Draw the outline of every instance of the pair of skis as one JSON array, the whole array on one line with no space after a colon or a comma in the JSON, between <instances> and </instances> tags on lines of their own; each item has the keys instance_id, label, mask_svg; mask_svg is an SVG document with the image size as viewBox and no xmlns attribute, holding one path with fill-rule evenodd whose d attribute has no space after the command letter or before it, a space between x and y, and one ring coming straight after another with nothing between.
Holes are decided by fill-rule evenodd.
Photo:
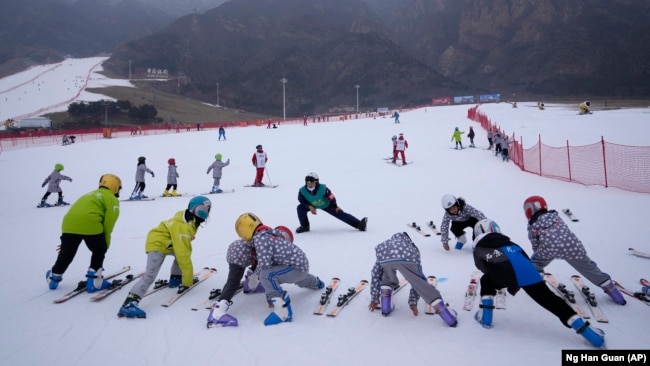
<instances>
[{"instance_id":1,"label":"pair of skis","mask_svg":"<svg viewBox=\"0 0 650 366\"><path fill-rule=\"evenodd\" d=\"M590 310L589 313L582 308L576 301L574 292L567 289L565 284L561 283L550 273L545 273L543 277L548 285L553 289L558 296L562 297L573 310L580 316L586 319L594 318L597 322L606 323L609 321L602 311L595 298L595 294L582 282L582 278L580 276L576 275L571 276L572 283L585 301L586 305Z\"/></svg>"},{"instance_id":2,"label":"pair of skis","mask_svg":"<svg viewBox=\"0 0 650 366\"><path fill-rule=\"evenodd\" d=\"M359 293L363 291L368 284L368 280L362 280L354 287L350 287L346 293L339 295L336 305L330 312L326 313L327 317L336 317L340 311L350 303ZM314 312L315 315L321 315L325 314L326 309L333 295L340 284L340 279L335 277L334 277L326 288L322 295L318 305Z\"/></svg>"},{"instance_id":3,"label":"pair of skis","mask_svg":"<svg viewBox=\"0 0 650 366\"><path fill-rule=\"evenodd\" d=\"M406 225L411 228L418 232L421 235L426 237L430 237L432 235L431 234L423 230L422 229L416 222L412 222L412 223ZM427 221L427 226L432 230L434 234L439 235L441 235L441 233L438 229L433 221L429 221L428 223Z\"/></svg>"},{"instance_id":4,"label":"pair of skis","mask_svg":"<svg viewBox=\"0 0 650 366\"><path fill-rule=\"evenodd\" d=\"M86 292L86 281L80 281L75 289L67 293L61 297L56 299L52 301L57 304L65 302L78 295ZM103 277L104 279L109 280L129 271L130 271L131 267L129 266L125 266L118 271Z\"/></svg>"}]
</instances>

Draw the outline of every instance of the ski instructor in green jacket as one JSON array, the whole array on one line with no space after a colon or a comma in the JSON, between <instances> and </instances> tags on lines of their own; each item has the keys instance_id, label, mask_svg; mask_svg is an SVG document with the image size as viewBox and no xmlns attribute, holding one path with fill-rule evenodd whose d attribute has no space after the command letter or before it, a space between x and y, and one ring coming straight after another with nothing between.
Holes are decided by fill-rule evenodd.
<instances>
[{"instance_id":1,"label":"ski instructor in green jacket","mask_svg":"<svg viewBox=\"0 0 650 366\"><path fill-rule=\"evenodd\" d=\"M90 266L87 273L86 290L91 293L109 287L110 283L102 278L103 262L111 240L111 235L119 215L119 193L122 187L121 180L118 176L111 174L105 174L100 177L99 188L80 197L70 208L63 219L60 249L57 259L53 267L45 274L50 289L56 289L63 275L75 256L82 239L91 252Z\"/></svg>"}]
</instances>

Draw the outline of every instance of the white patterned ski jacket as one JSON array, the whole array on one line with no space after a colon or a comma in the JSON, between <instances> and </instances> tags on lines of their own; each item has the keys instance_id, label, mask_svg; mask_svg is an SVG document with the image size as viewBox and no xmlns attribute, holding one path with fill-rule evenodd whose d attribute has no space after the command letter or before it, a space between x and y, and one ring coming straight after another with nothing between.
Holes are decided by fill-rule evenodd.
<instances>
[{"instance_id":1,"label":"white patterned ski jacket","mask_svg":"<svg viewBox=\"0 0 650 366\"><path fill-rule=\"evenodd\" d=\"M421 259L419 250L415 245L407 234L403 232L400 232L395 234L389 239L379 244L375 247L376 261L371 271L371 281L370 285L371 295L371 301L379 302L381 282L384 270L382 265L391 262L412 262L420 265ZM411 289L408 301L409 304L416 304L420 296L412 287Z\"/></svg>"},{"instance_id":2,"label":"white patterned ski jacket","mask_svg":"<svg viewBox=\"0 0 650 366\"><path fill-rule=\"evenodd\" d=\"M579 259L583 258L587 255L586 250L582 243L566 224L555 210L540 210L531 217L527 225L528 237L532 245L533 255L543 259Z\"/></svg>"},{"instance_id":3,"label":"white patterned ski jacket","mask_svg":"<svg viewBox=\"0 0 650 366\"><path fill-rule=\"evenodd\" d=\"M58 171L54 170L44 181L41 186L45 186L45 184L48 184L47 192L54 193L61 192L60 184L61 180L67 180L71 182L73 181L70 177L63 175Z\"/></svg>"},{"instance_id":4,"label":"white patterned ski jacket","mask_svg":"<svg viewBox=\"0 0 650 366\"><path fill-rule=\"evenodd\" d=\"M269 228L265 230L261 230L254 234L252 240L252 245L256 250L258 262L257 271L283 265L290 266L299 271L309 272L309 262L305 253L296 245L285 239L279 230Z\"/></svg>"}]
</instances>

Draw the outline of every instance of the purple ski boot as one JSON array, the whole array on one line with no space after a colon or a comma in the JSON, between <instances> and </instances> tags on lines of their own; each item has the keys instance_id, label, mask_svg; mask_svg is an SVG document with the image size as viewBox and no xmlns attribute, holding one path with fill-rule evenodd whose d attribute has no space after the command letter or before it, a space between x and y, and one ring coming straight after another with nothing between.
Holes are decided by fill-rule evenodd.
<instances>
[{"instance_id":1,"label":"purple ski boot","mask_svg":"<svg viewBox=\"0 0 650 366\"><path fill-rule=\"evenodd\" d=\"M224 327L231 326L238 326L238 322L236 318L226 312L230 309L229 308L232 303L226 300L221 300L214 303L210 313L207 320L207 328L210 328L218 326Z\"/></svg>"},{"instance_id":2,"label":"purple ski boot","mask_svg":"<svg viewBox=\"0 0 650 366\"><path fill-rule=\"evenodd\" d=\"M381 286L380 295L381 306L382 316L388 316L393 311L392 300L392 295L393 291L392 287L388 286Z\"/></svg>"},{"instance_id":3,"label":"purple ski boot","mask_svg":"<svg viewBox=\"0 0 650 366\"><path fill-rule=\"evenodd\" d=\"M443 299L434 300L432 304L436 314L440 315L443 320L451 327L456 327L457 323L457 319L455 314L451 314L453 310L450 311L442 300Z\"/></svg>"}]
</instances>

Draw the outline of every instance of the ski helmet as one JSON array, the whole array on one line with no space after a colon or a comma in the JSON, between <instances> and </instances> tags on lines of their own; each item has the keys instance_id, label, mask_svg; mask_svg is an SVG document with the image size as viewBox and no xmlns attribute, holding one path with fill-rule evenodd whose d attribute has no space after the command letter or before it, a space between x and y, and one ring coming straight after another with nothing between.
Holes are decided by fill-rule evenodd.
<instances>
[{"instance_id":1,"label":"ski helmet","mask_svg":"<svg viewBox=\"0 0 650 366\"><path fill-rule=\"evenodd\" d=\"M218 161L221 161L222 159L222 154L218 153L215 155L215 159Z\"/></svg>"},{"instance_id":2,"label":"ski helmet","mask_svg":"<svg viewBox=\"0 0 650 366\"><path fill-rule=\"evenodd\" d=\"M121 183L121 179L117 176L113 174L105 174L100 177L99 184L99 188L104 188L108 189L113 192L116 197L119 197L119 193L122 188Z\"/></svg>"},{"instance_id":3,"label":"ski helmet","mask_svg":"<svg viewBox=\"0 0 650 366\"><path fill-rule=\"evenodd\" d=\"M523 206L525 213L526 218L529 219L536 213L541 210L545 210L548 208L546 202L544 198L540 196L529 196L524 202Z\"/></svg>"},{"instance_id":4,"label":"ski helmet","mask_svg":"<svg viewBox=\"0 0 650 366\"><path fill-rule=\"evenodd\" d=\"M243 240L247 241L251 241L254 234L258 227L262 225L262 221L253 213L244 213L237 218L235 225L235 229L237 233Z\"/></svg>"},{"instance_id":5,"label":"ski helmet","mask_svg":"<svg viewBox=\"0 0 650 366\"><path fill-rule=\"evenodd\" d=\"M168 164L171 165L175 165L176 162L174 158L170 158L169 160L168 158Z\"/></svg>"},{"instance_id":6,"label":"ski helmet","mask_svg":"<svg viewBox=\"0 0 650 366\"><path fill-rule=\"evenodd\" d=\"M493 233L501 233L501 229L497 223L489 219L485 219L481 220L475 225L474 230L474 235L477 236L482 234Z\"/></svg>"},{"instance_id":7,"label":"ski helmet","mask_svg":"<svg viewBox=\"0 0 650 366\"><path fill-rule=\"evenodd\" d=\"M275 229L281 232L282 236L287 240L293 243L294 239L294 237L292 231L288 227L280 225L281 226L277 226Z\"/></svg>"},{"instance_id":8,"label":"ski helmet","mask_svg":"<svg viewBox=\"0 0 650 366\"><path fill-rule=\"evenodd\" d=\"M59 172L63 170L64 170L64 166L62 164L58 163L56 163L54 169L58 172Z\"/></svg>"},{"instance_id":9,"label":"ski helmet","mask_svg":"<svg viewBox=\"0 0 650 366\"><path fill-rule=\"evenodd\" d=\"M305 180L307 182L317 182L319 181L319 177L317 173L313 172L311 172L306 175Z\"/></svg>"},{"instance_id":10,"label":"ski helmet","mask_svg":"<svg viewBox=\"0 0 650 366\"><path fill-rule=\"evenodd\" d=\"M143 156L139 156L141 157L138 157L138 163L144 163L146 159L147 158Z\"/></svg>"},{"instance_id":11,"label":"ski helmet","mask_svg":"<svg viewBox=\"0 0 650 366\"><path fill-rule=\"evenodd\" d=\"M458 205L458 201L457 201L456 197L450 194L446 194L442 196L441 202L443 209L447 210L454 206L454 205Z\"/></svg>"},{"instance_id":12,"label":"ski helmet","mask_svg":"<svg viewBox=\"0 0 650 366\"><path fill-rule=\"evenodd\" d=\"M393 140L391 141L396 141L397 140L397 136L395 135L393 135L391 139Z\"/></svg>"},{"instance_id":13,"label":"ski helmet","mask_svg":"<svg viewBox=\"0 0 650 366\"><path fill-rule=\"evenodd\" d=\"M203 220L207 220L211 207L211 201L207 197L203 196L197 196L192 198L189 202L188 207L188 211L197 217Z\"/></svg>"},{"instance_id":14,"label":"ski helmet","mask_svg":"<svg viewBox=\"0 0 650 366\"><path fill-rule=\"evenodd\" d=\"M263 148L262 145L258 145L257 144L256 149L258 149L258 150Z\"/></svg>"}]
</instances>

